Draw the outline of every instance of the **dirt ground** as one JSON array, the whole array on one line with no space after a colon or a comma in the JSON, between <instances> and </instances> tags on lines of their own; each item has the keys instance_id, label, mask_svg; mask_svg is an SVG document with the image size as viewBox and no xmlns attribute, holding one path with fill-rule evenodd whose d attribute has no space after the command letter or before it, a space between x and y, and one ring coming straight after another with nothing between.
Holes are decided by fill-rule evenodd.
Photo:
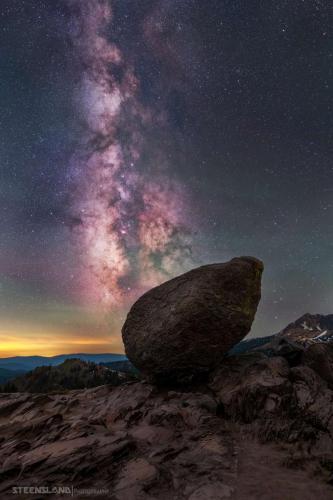
<instances>
[{"instance_id":1,"label":"dirt ground","mask_svg":"<svg viewBox=\"0 0 333 500\"><path fill-rule=\"evenodd\" d=\"M238 463L237 486L233 496L234 500L333 500L333 486L324 483L320 480L312 477L304 470L293 468L286 465L286 453L279 447L266 443L263 445L253 440L243 439L238 442Z\"/></svg>"}]
</instances>

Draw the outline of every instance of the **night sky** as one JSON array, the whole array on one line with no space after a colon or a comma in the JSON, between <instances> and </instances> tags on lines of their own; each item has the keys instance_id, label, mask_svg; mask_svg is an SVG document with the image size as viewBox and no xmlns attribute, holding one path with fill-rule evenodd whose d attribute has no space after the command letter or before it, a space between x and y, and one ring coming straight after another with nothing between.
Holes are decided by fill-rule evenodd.
<instances>
[{"instance_id":1,"label":"night sky","mask_svg":"<svg viewBox=\"0 0 333 500\"><path fill-rule=\"evenodd\" d=\"M332 209L333 193L333 6L329 0L100 0L0 0L0 355L29 354L51 355L66 352L122 352L120 327L131 304L143 291L186 270L205 263L226 261L234 256L255 255L264 261L263 297L250 336L271 335L304 313L333 313Z\"/></svg>"}]
</instances>

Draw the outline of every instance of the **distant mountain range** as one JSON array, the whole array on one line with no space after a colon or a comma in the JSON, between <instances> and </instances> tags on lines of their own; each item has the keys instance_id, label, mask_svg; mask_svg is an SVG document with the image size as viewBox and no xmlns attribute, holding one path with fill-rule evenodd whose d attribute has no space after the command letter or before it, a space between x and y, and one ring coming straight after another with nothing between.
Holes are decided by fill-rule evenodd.
<instances>
[{"instance_id":1,"label":"distant mountain range","mask_svg":"<svg viewBox=\"0 0 333 500\"><path fill-rule=\"evenodd\" d=\"M61 392L69 390L90 388L105 385L109 385L116 386L135 378L133 374L116 371L106 366L89 361L84 361L80 359L74 359L70 358L55 366L50 365L46 366L40 366L31 371L27 372L5 382L0 385L0 392L25 392L38 393Z\"/></svg>"},{"instance_id":2,"label":"distant mountain range","mask_svg":"<svg viewBox=\"0 0 333 500\"><path fill-rule=\"evenodd\" d=\"M79 359L87 362L89 361L98 364L115 362L127 360L126 356L123 354L106 353L100 354L78 353L72 354L63 354L50 357L38 356L19 356L3 358L0 358L0 369L5 370L3 373L4 376L8 375L7 371L26 372L41 366L56 366L68 359ZM2 374L0 370L0 379Z\"/></svg>"}]
</instances>

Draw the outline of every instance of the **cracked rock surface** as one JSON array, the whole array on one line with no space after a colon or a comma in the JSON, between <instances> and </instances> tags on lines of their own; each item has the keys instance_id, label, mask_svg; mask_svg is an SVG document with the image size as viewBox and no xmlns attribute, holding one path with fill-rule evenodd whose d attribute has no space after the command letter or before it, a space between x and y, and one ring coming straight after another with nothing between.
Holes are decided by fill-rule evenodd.
<instances>
[{"instance_id":1,"label":"cracked rock surface","mask_svg":"<svg viewBox=\"0 0 333 500\"><path fill-rule=\"evenodd\" d=\"M119 500L147 500L268 499L329 499L333 497L333 394L329 382L318 373L313 352L296 366L280 356L269 357L261 353L252 353L228 358L217 368L208 382L179 388L157 388L146 382L136 382L117 387L106 386L57 394L0 394L0 499L13 498L11 487L28 485L71 486L78 488L106 488L108 493L98 497Z\"/></svg>"}]
</instances>

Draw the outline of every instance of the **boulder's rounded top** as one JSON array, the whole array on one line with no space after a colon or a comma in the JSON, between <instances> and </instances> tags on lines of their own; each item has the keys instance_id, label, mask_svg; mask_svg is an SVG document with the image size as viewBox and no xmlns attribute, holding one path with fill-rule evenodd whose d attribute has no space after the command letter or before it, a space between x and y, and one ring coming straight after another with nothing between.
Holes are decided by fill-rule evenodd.
<instances>
[{"instance_id":1,"label":"boulder's rounded top","mask_svg":"<svg viewBox=\"0 0 333 500\"><path fill-rule=\"evenodd\" d=\"M238 261L242 261L247 262L253 265L259 269L259 270L263 271L264 267L264 266L263 262L259 259L255 257L249 256L239 256L241 257L236 257L231 260L231 262Z\"/></svg>"}]
</instances>

